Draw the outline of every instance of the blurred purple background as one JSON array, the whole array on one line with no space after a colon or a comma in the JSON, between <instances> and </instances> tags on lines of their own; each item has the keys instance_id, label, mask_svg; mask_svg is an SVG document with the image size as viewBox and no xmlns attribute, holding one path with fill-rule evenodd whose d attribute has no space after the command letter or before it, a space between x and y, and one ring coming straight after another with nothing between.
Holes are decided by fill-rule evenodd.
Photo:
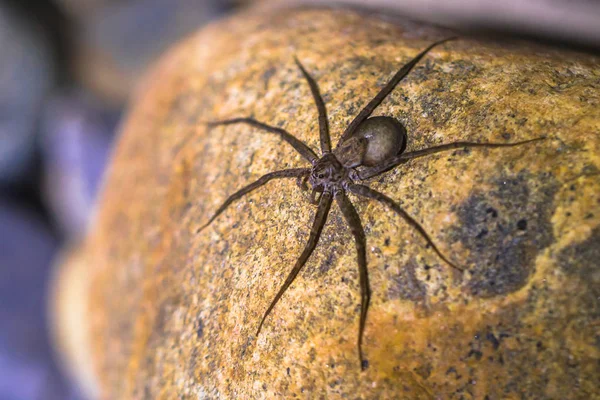
<instances>
[{"instance_id":1,"label":"blurred purple background","mask_svg":"<svg viewBox=\"0 0 600 400\"><path fill-rule=\"evenodd\" d=\"M240 0L0 0L0 400L59 399L82 399L60 372L48 335L46 292L51 263L61 246L68 241L76 241L83 235L121 115L138 77L169 45L205 24L251 2ZM519 35L589 52L597 52L600 47L600 5L598 1L574 0L503 0L501 19L496 10L500 2L489 0L418 1L414 0L346 0L354 5L394 9L412 17L478 32L492 28L495 34ZM324 4L327 0L306 0L306 2ZM528 14L523 12L523 3L527 3Z\"/></svg>"},{"instance_id":2,"label":"blurred purple background","mask_svg":"<svg viewBox=\"0 0 600 400\"><path fill-rule=\"evenodd\" d=\"M234 1L206 0L44 0L37 1L0 0L0 400L63 399L84 399L61 371L52 347L49 332L47 288L53 260L64 243L78 240L83 235L122 112L139 75L173 42L238 6Z\"/></svg>"}]
</instances>

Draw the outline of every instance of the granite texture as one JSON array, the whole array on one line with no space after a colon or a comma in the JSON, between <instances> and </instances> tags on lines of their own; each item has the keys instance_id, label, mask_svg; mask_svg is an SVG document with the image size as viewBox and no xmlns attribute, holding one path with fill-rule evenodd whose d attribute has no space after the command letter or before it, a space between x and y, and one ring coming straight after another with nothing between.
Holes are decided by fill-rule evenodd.
<instances>
[{"instance_id":1,"label":"granite texture","mask_svg":"<svg viewBox=\"0 0 600 400\"><path fill-rule=\"evenodd\" d=\"M600 228L600 60L596 57L519 42L492 42L466 36L432 50L374 113L396 117L408 128L408 151L459 140L509 142L546 136L547 140L516 148L456 150L415 160L368 182L397 201L430 233L439 248L466 271L461 273L443 263L416 232L384 206L353 197L367 234L367 258L373 295L365 332L364 349L369 368L361 373L356 350L360 298L355 247L338 207L334 205L319 245L302 272L269 317L258 339L255 335L259 320L303 248L315 210L292 180L274 181L235 204L202 233L196 233L228 195L269 171L308 165L281 139L242 125L206 130L205 121L246 115L285 128L317 150L318 128L316 109L307 85L292 59L296 55L318 82L328 109L333 143L356 114L397 69L433 41L448 36L446 31L396 19L323 8L279 11L250 11L210 26L171 51L146 79L123 127L94 224L81 253L87 264L88 325L79 327L88 334L97 381L104 398L238 398L583 399L598 398L598 365L600 359L599 248Z\"/></svg>"}]
</instances>

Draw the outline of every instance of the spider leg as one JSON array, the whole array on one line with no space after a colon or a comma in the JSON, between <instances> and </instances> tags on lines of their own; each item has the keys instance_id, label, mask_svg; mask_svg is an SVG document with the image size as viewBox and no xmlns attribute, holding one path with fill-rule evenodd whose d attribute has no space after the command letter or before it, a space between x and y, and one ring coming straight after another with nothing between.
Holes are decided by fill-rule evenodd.
<instances>
[{"instance_id":1,"label":"spider leg","mask_svg":"<svg viewBox=\"0 0 600 400\"><path fill-rule=\"evenodd\" d=\"M362 349L362 343L367 315L371 294L366 259L366 242L365 235L360 218L355 208L346 195L344 191L340 191L335 194L335 198L351 230L355 240L359 270L359 276L361 292L361 310L359 323L358 346L359 358L362 370L366 369Z\"/></svg>"},{"instance_id":2,"label":"spider leg","mask_svg":"<svg viewBox=\"0 0 600 400\"><path fill-rule=\"evenodd\" d=\"M397 155L381 165L365 168L358 172L359 179L364 180L380 174L390 169L408 161L408 160L444 151L462 148L489 148L512 147L546 139L543 137L537 138L513 143L486 143L464 142L463 141L450 143Z\"/></svg>"},{"instance_id":3,"label":"spider leg","mask_svg":"<svg viewBox=\"0 0 600 400\"><path fill-rule=\"evenodd\" d=\"M495 148L506 147L513 147L546 139L545 136L533 139L511 143L485 143L463 142L455 142L410 152L400 156L403 160L407 160L436 153L438 152L460 148L473 147Z\"/></svg>"},{"instance_id":4,"label":"spider leg","mask_svg":"<svg viewBox=\"0 0 600 400\"><path fill-rule=\"evenodd\" d=\"M319 88L316 82L305 69L298 59L294 57L295 62L300 69L304 77L308 81L315 102L318 110L319 120L320 140L321 150L323 154L331 152L331 143L326 108L320 93Z\"/></svg>"},{"instance_id":5,"label":"spider leg","mask_svg":"<svg viewBox=\"0 0 600 400\"><path fill-rule=\"evenodd\" d=\"M441 259L453 268L463 272L464 269L457 266L441 253L441 252L437 247L421 225L407 213L393 200L384 194L364 185L353 184L348 186L347 190L357 195L373 199L385 204L398 214L421 235Z\"/></svg>"},{"instance_id":6,"label":"spider leg","mask_svg":"<svg viewBox=\"0 0 600 400\"><path fill-rule=\"evenodd\" d=\"M384 87L360 112L348 126L342 136L337 145L337 147L347 139L361 123L369 117L372 113L381 103L394 89L397 85L428 52L434 47L456 38L457 37L452 37L434 43L429 46L410 61L399 69L389 82Z\"/></svg>"},{"instance_id":7,"label":"spider leg","mask_svg":"<svg viewBox=\"0 0 600 400\"><path fill-rule=\"evenodd\" d=\"M310 172L310 169L306 168L297 168L293 169L289 169L272 172L262 176L261 178L239 190L226 199L226 200L217 210L207 223L197 229L196 233L198 233L204 229L209 225L232 203L254 190L262 186L271 180L275 179L299 177Z\"/></svg>"},{"instance_id":8,"label":"spider leg","mask_svg":"<svg viewBox=\"0 0 600 400\"><path fill-rule=\"evenodd\" d=\"M268 125L251 118L234 118L226 120L207 122L207 126L210 128L223 125L240 124L246 124L260 129L265 131L279 135L282 139L288 143L301 155L306 159L313 164L318 160L318 157L314 151L303 142L295 137L284 129Z\"/></svg>"},{"instance_id":9,"label":"spider leg","mask_svg":"<svg viewBox=\"0 0 600 400\"><path fill-rule=\"evenodd\" d=\"M295 279L302 268L314 250L319 240L329 212L332 201L332 194L326 191L322 196L314 218L309 237L304 249L282 286L272 301L262 318L258 327L256 335L258 336L265 320L285 292Z\"/></svg>"}]
</instances>

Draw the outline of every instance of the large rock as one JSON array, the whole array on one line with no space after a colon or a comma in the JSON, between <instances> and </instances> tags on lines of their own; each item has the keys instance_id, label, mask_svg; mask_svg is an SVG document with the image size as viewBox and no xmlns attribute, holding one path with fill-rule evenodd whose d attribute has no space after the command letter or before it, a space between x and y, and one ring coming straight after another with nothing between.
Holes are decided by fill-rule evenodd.
<instances>
[{"instance_id":1,"label":"large rock","mask_svg":"<svg viewBox=\"0 0 600 400\"><path fill-rule=\"evenodd\" d=\"M449 34L430 27L346 10L306 9L273 12L249 12L213 25L170 52L148 78L123 128L91 234L77 258L77 266L85 267L87 312L72 334L86 334L98 387L105 398L321 398L538 398L585 399L597 396L599 349L600 143L600 91L598 58L519 42L494 42L465 37L438 47L429 53L374 114L397 117L408 128L409 150L460 140L510 142L546 136L546 140L514 148L457 150L414 160L368 183L396 200L423 225L443 252L467 271L460 273L441 261L417 233L386 207L353 197L367 233L367 257L373 294L363 345L369 367L361 373L356 348L360 299L355 244L335 204L319 245L307 265L268 318L259 337L255 336L258 323L304 246L315 210L292 180L274 181L235 204L206 230L196 233L228 195L271 170L308 165L277 137L241 125L207 129L203 121L247 115L287 129L316 149L319 141L316 108L307 85L292 58L296 55L318 82L327 105L334 144L347 124L398 68L432 42Z\"/></svg>"}]
</instances>

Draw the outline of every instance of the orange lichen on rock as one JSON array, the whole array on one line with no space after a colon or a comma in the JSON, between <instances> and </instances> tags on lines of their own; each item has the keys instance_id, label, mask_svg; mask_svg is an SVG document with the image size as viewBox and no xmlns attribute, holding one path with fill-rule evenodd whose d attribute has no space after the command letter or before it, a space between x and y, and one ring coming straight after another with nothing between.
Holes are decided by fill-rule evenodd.
<instances>
[{"instance_id":1,"label":"orange lichen on rock","mask_svg":"<svg viewBox=\"0 0 600 400\"><path fill-rule=\"evenodd\" d=\"M309 166L279 138L242 125L206 129L205 121L246 116L286 129L317 150L319 141L317 114L310 91L292 57L297 56L318 82L326 104L334 144L354 116L399 67L432 42L448 35L434 28L347 10L318 9L248 12L210 26L169 53L146 80L124 126L105 185L95 223L77 260L86 259L88 317L86 329L99 389L105 398L477 398L591 398L598 396L600 252L600 63L596 57L522 43L500 43L463 38L433 49L374 113L395 117L407 127L409 151L454 141L511 142L546 136L546 140L515 148L455 150L414 160L375 179L369 184L396 200L424 226L440 249L465 270L462 274L444 264L417 233L383 205L355 198L367 235L367 259L373 293L363 347L369 367L361 373L356 348L360 299L355 244L335 204L318 246L303 271L268 318L259 337L254 336L261 317L303 248L315 210L292 180L275 180L232 206L202 233L196 233L227 196L270 170Z\"/></svg>"}]
</instances>

